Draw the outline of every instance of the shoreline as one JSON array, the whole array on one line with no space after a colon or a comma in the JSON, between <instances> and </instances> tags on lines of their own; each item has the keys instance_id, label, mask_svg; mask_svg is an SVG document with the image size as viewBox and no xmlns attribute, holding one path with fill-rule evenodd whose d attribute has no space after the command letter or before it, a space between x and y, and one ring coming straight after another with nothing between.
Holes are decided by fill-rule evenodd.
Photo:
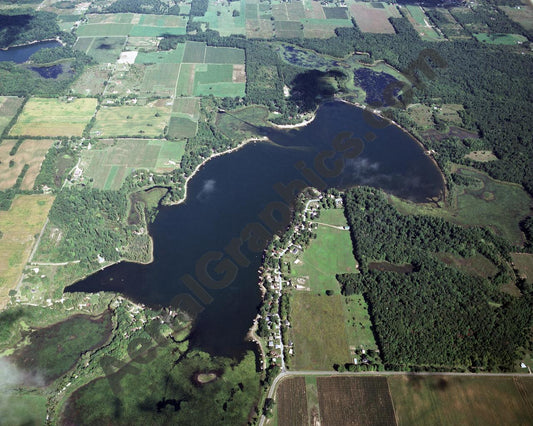
<instances>
[{"instance_id":1,"label":"shoreline","mask_svg":"<svg viewBox=\"0 0 533 426\"><path fill-rule=\"evenodd\" d=\"M29 46L43 42L56 41L62 45L63 46L65 46L65 43L61 40L59 36L56 36L58 37L48 39L38 40L34 40L30 42L0 48L0 50L4 51L8 51L9 49L23 47Z\"/></svg>"},{"instance_id":2,"label":"shoreline","mask_svg":"<svg viewBox=\"0 0 533 426\"><path fill-rule=\"evenodd\" d=\"M282 125L273 123L270 121L268 121L269 124L274 127L280 129L293 129L297 128L304 127L313 122L316 117L316 111L314 111L309 119L303 120L302 122L294 124L288 124Z\"/></svg>"},{"instance_id":3,"label":"shoreline","mask_svg":"<svg viewBox=\"0 0 533 426\"><path fill-rule=\"evenodd\" d=\"M236 146L227 150L215 153L204 159L201 163L197 165L193 171L186 179L184 185L184 193L183 197L179 201L174 202L167 205L172 206L178 205L183 203L187 200L188 190L188 183L204 165L212 159L224 155L231 153L243 148L248 144L252 142L258 142L269 141L268 137L264 136L265 137L254 137L246 139L242 141Z\"/></svg>"},{"instance_id":4,"label":"shoreline","mask_svg":"<svg viewBox=\"0 0 533 426\"><path fill-rule=\"evenodd\" d=\"M341 98L337 98L334 100L339 101L358 108L364 111L369 111L373 115L392 124L406 134L417 143L438 170L444 184L444 187L442 197L445 203L448 195L447 181L443 171L438 164L432 154L430 150L416 137L408 130L406 129L398 123L384 116L380 113L376 113L375 110L364 104L354 103ZM425 153L430 152L430 155Z\"/></svg>"}]
</instances>

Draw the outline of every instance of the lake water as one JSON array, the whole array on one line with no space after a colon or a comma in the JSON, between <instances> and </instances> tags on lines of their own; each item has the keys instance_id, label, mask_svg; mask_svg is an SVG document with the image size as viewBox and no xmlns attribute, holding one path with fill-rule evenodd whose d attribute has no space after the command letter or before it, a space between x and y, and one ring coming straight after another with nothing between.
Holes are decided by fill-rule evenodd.
<instances>
[{"instance_id":1,"label":"lake water","mask_svg":"<svg viewBox=\"0 0 533 426\"><path fill-rule=\"evenodd\" d=\"M8 48L7 50L0 50L0 61L11 61L17 63L23 63L27 61L31 56L31 55L44 48L53 48L62 46L58 41L53 40L51 41L44 41L28 45L21 46Z\"/></svg>"},{"instance_id":2,"label":"lake water","mask_svg":"<svg viewBox=\"0 0 533 426\"><path fill-rule=\"evenodd\" d=\"M296 180L304 179L296 164L305 165L322 176L329 186L345 188L355 185L368 185L381 188L396 195L418 201L441 195L444 185L439 171L415 141L395 126L378 129L368 123L361 110L342 102L330 102L320 108L314 121L303 129L287 131L266 129L261 130L273 141L249 144L238 151L211 160L189 181L187 201L181 205L161 208L156 220L149 229L154 241L154 263L143 265L123 262L112 266L70 286L66 291L118 291L136 301L155 306L169 306L176 295L192 296L205 308L198 317L191 337L193 346L202 348L214 355L237 356L251 346L243 340L256 314L260 299L257 271L261 262L261 253L253 253L244 247L242 251L250 265L234 267L239 260L224 253L224 248L250 224L263 222L260 215L276 202L281 206L286 204L274 188L276 184L287 185ZM343 160L344 166L338 176L326 178L321 168L315 168L315 159L324 153L324 158L333 153L332 142L342 133L369 140L375 135L374 141L365 141L362 153L357 157ZM229 270L237 274L230 284L221 289L203 288L207 293L193 292L184 284L192 278L199 282L204 270L198 261L211 252L218 253L222 258L207 264L207 272L215 279ZM324 163L331 169L332 159ZM341 161L342 154L337 154L337 160Z\"/></svg>"}]
</instances>

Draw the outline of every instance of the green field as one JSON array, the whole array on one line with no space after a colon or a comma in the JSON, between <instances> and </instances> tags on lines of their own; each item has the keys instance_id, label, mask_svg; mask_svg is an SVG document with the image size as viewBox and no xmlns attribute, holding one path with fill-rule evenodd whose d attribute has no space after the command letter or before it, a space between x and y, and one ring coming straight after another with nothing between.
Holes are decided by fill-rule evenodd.
<instances>
[{"instance_id":1,"label":"green field","mask_svg":"<svg viewBox=\"0 0 533 426\"><path fill-rule=\"evenodd\" d=\"M206 52L206 43L202 42L187 41L185 44L185 49L183 59L183 63L204 63Z\"/></svg>"},{"instance_id":2,"label":"green field","mask_svg":"<svg viewBox=\"0 0 533 426\"><path fill-rule=\"evenodd\" d=\"M418 32L422 39L430 41L438 40L442 40L444 38L431 26L430 19L426 15L422 7L413 5L407 5L402 10L407 10L406 14L408 19L413 26L414 29Z\"/></svg>"},{"instance_id":3,"label":"green field","mask_svg":"<svg viewBox=\"0 0 533 426\"><path fill-rule=\"evenodd\" d=\"M174 96L176 85L179 75L180 69L179 65L164 63L150 65L146 68L140 91L147 96L168 97Z\"/></svg>"},{"instance_id":4,"label":"green field","mask_svg":"<svg viewBox=\"0 0 533 426\"><path fill-rule=\"evenodd\" d=\"M306 282L305 286L309 288L314 293L324 294L326 290L332 290L338 295L341 291L335 277L337 273L356 272L356 261L353 254L352 242L349 231L337 229L330 226L347 226L343 209L322 209L320 213L320 218L312 220L319 224L316 232L317 236L316 240L312 240L309 246L298 256L300 263L292 262L292 276L304 278Z\"/></svg>"},{"instance_id":5,"label":"green field","mask_svg":"<svg viewBox=\"0 0 533 426\"><path fill-rule=\"evenodd\" d=\"M135 37L161 37L167 35L182 35L187 33L185 27L165 27L145 26L135 25L128 34Z\"/></svg>"},{"instance_id":6,"label":"green field","mask_svg":"<svg viewBox=\"0 0 533 426\"><path fill-rule=\"evenodd\" d=\"M516 378L508 377L452 377L442 376L424 377L407 375L387 378L397 417L400 425L424 424L455 425L529 425L533 416L533 378L527 377Z\"/></svg>"},{"instance_id":7,"label":"green field","mask_svg":"<svg viewBox=\"0 0 533 426\"><path fill-rule=\"evenodd\" d=\"M176 89L175 96L192 96L194 91L195 64L181 64L179 77L176 85Z\"/></svg>"},{"instance_id":8,"label":"green field","mask_svg":"<svg viewBox=\"0 0 533 426\"><path fill-rule=\"evenodd\" d=\"M2 402L0 405L0 409L2 412L2 423L6 425L40 425L44 424L44 419L46 418L47 410L46 406L47 402L47 397L33 390L24 390L18 389L14 390L10 390L3 388ZM9 371L3 363L3 368L6 373Z\"/></svg>"},{"instance_id":9,"label":"green field","mask_svg":"<svg viewBox=\"0 0 533 426\"><path fill-rule=\"evenodd\" d=\"M134 27L130 24L123 24L117 23L109 24L88 24L82 25L77 29L76 33L78 37L117 37L122 36L124 37L130 34L130 33Z\"/></svg>"},{"instance_id":10,"label":"green field","mask_svg":"<svg viewBox=\"0 0 533 426\"><path fill-rule=\"evenodd\" d=\"M483 33L478 33L473 35L477 40L484 43L491 44L512 45L521 44L527 41L527 38L521 35L517 34L507 34L495 33L491 34Z\"/></svg>"},{"instance_id":11,"label":"green field","mask_svg":"<svg viewBox=\"0 0 533 426\"><path fill-rule=\"evenodd\" d=\"M339 295L328 296L315 294L303 291L294 291L291 300L291 327L290 331L291 339L294 343L295 354L292 363L294 369L307 370L332 370L335 364L343 365L352 361L349 350L348 340L346 332L345 319L342 305L343 297Z\"/></svg>"},{"instance_id":12,"label":"green field","mask_svg":"<svg viewBox=\"0 0 533 426\"><path fill-rule=\"evenodd\" d=\"M172 116L169 123L167 135L168 139L181 139L193 137L196 135L197 129L197 122L189 119L188 118Z\"/></svg>"},{"instance_id":13,"label":"green field","mask_svg":"<svg viewBox=\"0 0 533 426\"><path fill-rule=\"evenodd\" d=\"M115 63L118 59L126 41L126 37L96 37L87 39L92 41L85 52L86 53L100 63ZM82 46L77 44L77 47L80 51ZM78 40L84 40L83 38Z\"/></svg>"},{"instance_id":14,"label":"green field","mask_svg":"<svg viewBox=\"0 0 533 426\"><path fill-rule=\"evenodd\" d=\"M14 117L18 109L22 103L22 99L17 97L10 97L0 96L0 135L8 125L13 117Z\"/></svg>"},{"instance_id":15,"label":"green field","mask_svg":"<svg viewBox=\"0 0 533 426\"><path fill-rule=\"evenodd\" d=\"M135 169L146 169L159 172L172 171L179 163L184 152L185 143L160 140L130 139L119 139L115 141L101 141L98 147L83 152L80 167L83 171L84 181L91 184L94 188L118 190L128 175Z\"/></svg>"},{"instance_id":16,"label":"green field","mask_svg":"<svg viewBox=\"0 0 533 426\"><path fill-rule=\"evenodd\" d=\"M103 93L105 87L105 83L111 75L111 71L107 69L107 65L97 65L93 66L90 66L86 68L81 76L77 78L75 82L72 84L71 89L73 93L86 96L95 96Z\"/></svg>"},{"instance_id":17,"label":"green field","mask_svg":"<svg viewBox=\"0 0 533 426\"><path fill-rule=\"evenodd\" d=\"M92 129L91 134L100 137L127 136L158 137L164 134L165 128L169 123L171 107L168 100L161 99L144 106L138 105L133 106L129 105L123 106L105 106L100 109L96 116L96 121Z\"/></svg>"},{"instance_id":18,"label":"green field","mask_svg":"<svg viewBox=\"0 0 533 426\"><path fill-rule=\"evenodd\" d=\"M343 304L347 330L348 343L351 348L370 350L374 350L378 349L372 329L372 322L371 322L368 310L368 306L362 295L354 295L344 298Z\"/></svg>"},{"instance_id":19,"label":"green field","mask_svg":"<svg viewBox=\"0 0 533 426\"><path fill-rule=\"evenodd\" d=\"M97 100L93 98L82 98L69 101L53 98L31 98L25 105L23 110L16 123L10 131L11 136L27 135L28 136L48 136L52 137L61 136L81 136L83 131L93 115L97 105Z\"/></svg>"},{"instance_id":20,"label":"green field","mask_svg":"<svg viewBox=\"0 0 533 426\"><path fill-rule=\"evenodd\" d=\"M258 106L250 106L235 111L231 111L231 114L218 114L216 123L219 130L232 140L240 141L254 136L258 136L256 127L266 126L269 113L268 109L266 107Z\"/></svg>"},{"instance_id":21,"label":"green field","mask_svg":"<svg viewBox=\"0 0 533 426\"><path fill-rule=\"evenodd\" d=\"M393 196L389 197L400 212L411 214L426 214L439 216L459 224L489 227L497 233L512 242L520 244L524 241L519 224L530 212L532 201L530 197L519 185L497 181L487 176L486 174L470 168L461 166L456 172L474 180L475 184L467 187L461 187L450 202L451 206L444 208L435 208L429 205L423 206L404 201Z\"/></svg>"}]
</instances>

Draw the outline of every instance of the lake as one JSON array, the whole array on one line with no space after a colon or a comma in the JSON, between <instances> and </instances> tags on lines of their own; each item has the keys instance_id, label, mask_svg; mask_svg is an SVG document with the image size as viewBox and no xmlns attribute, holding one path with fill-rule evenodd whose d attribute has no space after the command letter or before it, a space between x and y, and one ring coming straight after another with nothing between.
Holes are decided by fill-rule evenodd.
<instances>
[{"instance_id":1,"label":"lake","mask_svg":"<svg viewBox=\"0 0 533 426\"><path fill-rule=\"evenodd\" d=\"M311 170L322 177L329 187L346 188L355 185L367 185L381 188L396 195L416 201L422 201L442 195L444 183L440 172L423 150L409 135L392 125L378 129L368 123L362 110L341 102L329 102L320 107L314 121L305 127L295 130L260 129L260 133L268 136L271 142L252 143L239 150L207 162L189 182L187 201L177 206L162 206L155 221L149 228L154 240L154 263L143 265L125 262L111 266L67 288L68 292L81 291L85 292L116 291L136 301L152 306L169 306L176 295L196 300L203 310L197 318L191 337L192 345L216 355L237 357L252 346L244 338L256 314L261 300L258 285L258 269L261 263L261 254L242 247L242 253L250 261L248 266L240 266L236 254L228 255L224 250L249 224L260 223L269 218L279 221L279 214L265 215L270 206L287 206L275 188L285 187L295 180L304 180L301 168L309 178ZM333 159L325 158L333 155L332 142L347 139L350 134L365 140L361 154L354 158L343 158L343 153L338 153ZM205 277L206 273L214 279L220 279L225 273L236 272L236 277L220 289L210 289L204 286L205 294L190 284ZM330 170L334 160L345 163L340 172L331 177L324 176L323 168L314 166L317 158L325 159L325 166ZM213 260L204 268L199 260L214 252Z\"/></svg>"},{"instance_id":2,"label":"lake","mask_svg":"<svg viewBox=\"0 0 533 426\"><path fill-rule=\"evenodd\" d=\"M11 61L17 63L23 63L27 61L33 54L40 50L44 48L51 48L60 47L62 44L55 40L48 41L43 41L27 45L9 48L5 50L0 49L0 61Z\"/></svg>"}]
</instances>

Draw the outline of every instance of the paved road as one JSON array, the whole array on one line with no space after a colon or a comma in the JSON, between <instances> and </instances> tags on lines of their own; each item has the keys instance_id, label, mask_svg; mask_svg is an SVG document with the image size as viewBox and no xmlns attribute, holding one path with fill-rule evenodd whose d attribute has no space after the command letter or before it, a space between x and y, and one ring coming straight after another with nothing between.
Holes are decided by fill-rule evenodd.
<instances>
[{"instance_id":1,"label":"paved road","mask_svg":"<svg viewBox=\"0 0 533 426\"><path fill-rule=\"evenodd\" d=\"M399 372L393 371L371 372L347 372L325 371L285 371L276 376L271 386L267 395L267 398L272 398L277 390L277 386L281 380L288 377L295 376L309 375L314 376L397 376L401 375L412 376L460 376L481 377L485 376L494 377L519 377L530 376L532 373L496 373L446 372ZM260 426L264 426L266 418L263 414L258 425Z\"/></svg>"}]
</instances>

